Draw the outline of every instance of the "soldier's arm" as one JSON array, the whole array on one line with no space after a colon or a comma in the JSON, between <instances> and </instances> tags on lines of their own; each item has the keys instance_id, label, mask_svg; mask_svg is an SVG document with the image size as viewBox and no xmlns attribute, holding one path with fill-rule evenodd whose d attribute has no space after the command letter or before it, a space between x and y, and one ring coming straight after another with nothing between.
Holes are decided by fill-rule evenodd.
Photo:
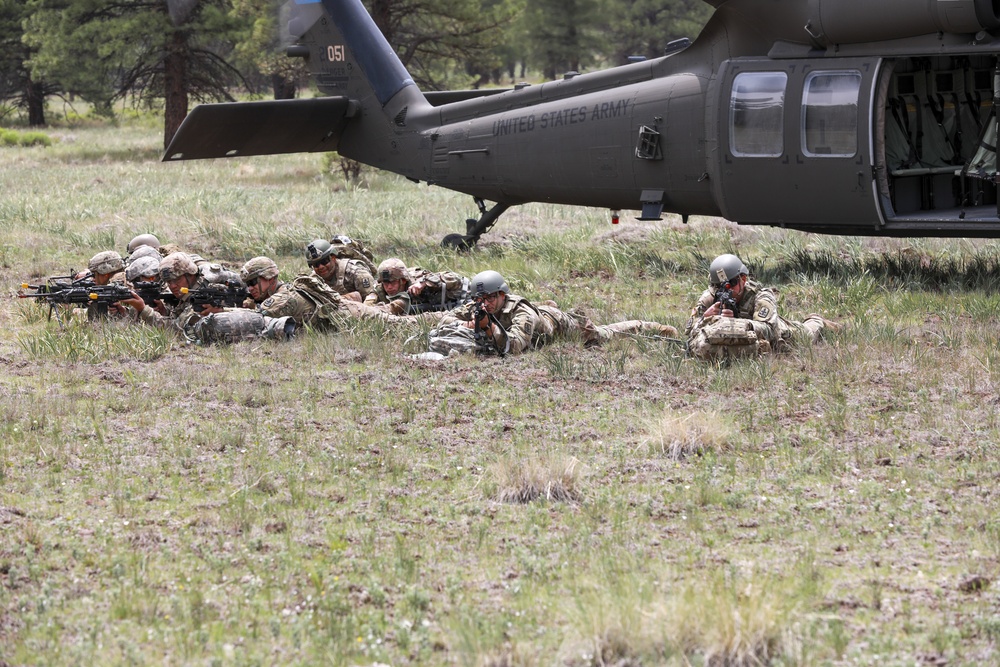
<instances>
[{"instance_id":1,"label":"soldier's arm","mask_svg":"<svg viewBox=\"0 0 1000 667\"><path fill-rule=\"evenodd\" d=\"M510 327L505 336L501 330L495 337L500 350L505 350L511 354L518 354L531 347L533 334L537 325L538 316L532 308L524 306L515 309Z\"/></svg>"},{"instance_id":2,"label":"soldier's arm","mask_svg":"<svg viewBox=\"0 0 1000 667\"><path fill-rule=\"evenodd\" d=\"M358 265L354 277L354 284L356 291L360 297L360 300L363 301L374 291L377 284L369 271L362 265Z\"/></svg>"},{"instance_id":3,"label":"soldier's arm","mask_svg":"<svg viewBox=\"0 0 1000 667\"><path fill-rule=\"evenodd\" d=\"M451 324L457 322L470 322L473 317L473 304L464 304L447 313L441 318L440 323L442 325Z\"/></svg>"},{"instance_id":4,"label":"soldier's arm","mask_svg":"<svg viewBox=\"0 0 1000 667\"><path fill-rule=\"evenodd\" d=\"M762 289L756 299L754 310L751 320L753 329L759 339L765 339L772 343L777 341L779 334L779 319L777 301L777 297L771 289Z\"/></svg>"},{"instance_id":5,"label":"soldier's arm","mask_svg":"<svg viewBox=\"0 0 1000 667\"><path fill-rule=\"evenodd\" d=\"M194 313L190 306L186 306L178 316L174 317L162 315L154 310L151 306L147 305L138 313L139 320L154 327L173 332L180 335L184 334L186 326L201 318Z\"/></svg>"},{"instance_id":6,"label":"soldier's arm","mask_svg":"<svg viewBox=\"0 0 1000 667\"><path fill-rule=\"evenodd\" d=\"M684 331L686 336L690 336L696 333L701 328L704 312L710 308L715 301L715 292L711 289L707 289L702 294L692 309L691 314Z\"/></svg>"}]
</instances>

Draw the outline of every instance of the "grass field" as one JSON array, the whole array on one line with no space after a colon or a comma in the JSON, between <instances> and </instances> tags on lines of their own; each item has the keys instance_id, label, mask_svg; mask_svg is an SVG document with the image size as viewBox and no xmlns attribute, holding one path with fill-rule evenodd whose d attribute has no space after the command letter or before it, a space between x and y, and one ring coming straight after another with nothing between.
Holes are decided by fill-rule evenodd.
<instances>
[{"instance_id":1,"label":"grass field","mask_svg":"<svg viewBox=\"0 0 1000 667\"><path fill-rule=\"evenodd\" d=\"M529 205L508 212L476 252L456 257L437 245L475 211L471 199L370 171L359 188L322 172L320 155L159 164L161 129L151 122L128 125L53 129L51 148L0 147L0 272L6 295L0 305L0 665L456 665L473 667L637 665L980 665L1000 663L998 449L1000 261L996 242L834 238L735 225L715 218L610 225L605 211ZM582 307L601 323L639 316L683 327L714 255L736 251L761 279L779 288L784 314L797 318L819 311L848 329L811 349L719 367L688 360L672 344L639 338L588 350L572 340L512 359L453 358L439 364L409 360L402 352L407 333L364 323L342 333L223 347L189 347L139 325L57 326L40 307L12 298L20 281L83 268L90 256L146 232L236 267L253 255L270 254L288 279L306 268L299 251L311 239L344 233L366 240L379 256L467 274L495 268L524 296Z\"/></svg>"}]
</instances>

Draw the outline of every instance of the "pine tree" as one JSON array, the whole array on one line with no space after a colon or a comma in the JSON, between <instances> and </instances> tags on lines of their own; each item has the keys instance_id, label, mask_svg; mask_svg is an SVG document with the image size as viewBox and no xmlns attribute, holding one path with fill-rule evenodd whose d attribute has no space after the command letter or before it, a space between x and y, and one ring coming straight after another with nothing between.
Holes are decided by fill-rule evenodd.
<instances>
[{"instance_id":1,"label":"pine tree","mask_svg":"<svg viewBox=\"0 0 1000 667\"><path fill-rule=\"evenodd\" d=\"M34 51L29 63L32 75L56 82L65 90L79 95L92 104L97 112L110 115L113 103L124 98L150 107L162 99L164 111L164 147L168 143L187 114L190 100L233 100L228 89L243 78L228 61L242 25L233 12L230 0L202 0L189 4L186 11L171 13L166 0L28 0L25 42Z\"/></svg>"}]
</instances>

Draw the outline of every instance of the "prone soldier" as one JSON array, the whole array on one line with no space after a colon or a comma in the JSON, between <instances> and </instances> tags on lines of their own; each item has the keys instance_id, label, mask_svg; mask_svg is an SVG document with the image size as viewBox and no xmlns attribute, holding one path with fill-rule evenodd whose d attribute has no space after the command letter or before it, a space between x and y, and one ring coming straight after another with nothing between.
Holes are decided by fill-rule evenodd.
<instances>
[{"instance_id":1,"label":"prone soldier","mask_svg":"<svg viewBox=\"0 0 1000 667\"><path fill-rule=\"evenodd\" d=\"M338 258L336 247L328 241L318 238L306 246L306 258L309 266L315 274L346 299L361 302L374 290L375 282L366 261L349 258ZM342 247L347 244L337 244Z\"/></svg>"},{"instance_id":2,"label":"prone soldier","mask_svg":"<svg viewBox=\"0 0 1000 667\"><path fill-rule=\"evenodd\" d=\"M587 346L597 345L613 337L646 333L661 337L674 337L678 333L674 327L654 322L635 320L599 326L584 316L561 311L554 302L532 303L523 297L512 294L503 276L495 271L489 270L472 277L470 290L474 300L450 312L442 319L436 335L450 340L461 339L461 327L471 331L476 350L493 351L501 355L519 353L534 347L538 347L562 336L579 335ZM435 334L431 335L431 349L435 351ZM470 346L458 344L455 349L474 349ZM438 348L449 347L447 341Z\"/></svg>"},{"instance_id":3,"label":"prone soldier","mask_svg":"<svg viewBox=\"0 0 1000 667\"><path fill-rule=\"evenodd\" d=\"M416 318L396 316L369 305L347 299L314 274L297 276L290 284L279 280L279 270L275 262L268 257L260 256L249 260L242 268L241 275L260 313L270 317L292 317L300 327L306 325L320 329L335 330L341 327L346 318L375 319L388 323L416 325Z\"/></svg>"},{"instance_id":4,"label":"prone soldier","mask_svg":"<svg viewBox=\"0 0 1000 667\"><path fill-rule=\"evenodd\" d=\"M365 303L386 309L390 313L402 315L451 310L462 304L468 297L468 280L451 271L433 272L417 267L407 268L399 258L390 258L383 261L379 266L376 273L377 286L365 299Z\"/></svg>"},{"instance_id":5,"label":"prone soldier","mask_svg":"<svg viewBox=\"0 0 1000 667\"><path fill-rule=\"evenodd\" d=\"M253 311L239 310L223 310L224 305L231 307L242 303L250 295L240 280L219 283L210 270L199 268L187 254L178 252L166 256L159 265L159 276L178 302L164 314L158 313L134 291L132 299L123 302L135 309L140 320L154 326L175 332L192 342L233 342L248 338L263 337L285 339L294 333L295 323L291 318L269 318Z\"/></svg>"},{"instance_id":6,"label":"prone soldier","mask_svg":"<svg viewBox=\"0 0 1000 667\"><path fill-rule=\"evenodd\" d=\"M747 266L734 254L723 254L713 260L709 269L709 286L695 304L685 330L690 354L701 359L721 359L754 356L772 351L784 351L798 339L817 342L825 329L836 331L842 327L818 314L811 314L802 322L785 319L778 314L778 299L774 291L749 278Z\"/></svg>"},{"instance_id":7,"label":"prone soldier","mask_svg":"<svg viewBox=\"0 0 1000 667\"><path fill-rule=\"evenodd\" d=\"M103 251L93 256L88 263L87 279L97 286L106 286L112 284L125 285L126 281L124 262L120 254L115 251ZM96 302L87 305L87 316L89 320L103 319L109 317L124 317L127 313L125 307L119 303L108 303Z\"/></svg>"}]
</instances>

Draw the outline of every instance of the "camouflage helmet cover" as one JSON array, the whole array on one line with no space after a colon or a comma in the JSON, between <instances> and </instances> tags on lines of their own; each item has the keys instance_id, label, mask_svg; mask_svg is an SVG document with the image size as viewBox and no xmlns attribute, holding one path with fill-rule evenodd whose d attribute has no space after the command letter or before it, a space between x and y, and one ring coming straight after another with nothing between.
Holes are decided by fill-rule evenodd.
<instances>
[{"instance_id":1,"label":"camouflage helmet cover","mask_svg":"<svg viewBox=\"0 0 1000 667\"><path fill-rule=\"evenodd\" d=\"M162 257L156 248L146 245L141 245L131 252L125 260L126 267L138 259L144 257L152 257L159 261Z\"/></svg>"},{"instance_id":2,"label":"camouflage helmet cover","mask_svg":"<svg viewBox=\"0 0 1000 667\"><path fill-rule=\"evenodd\" d=\"M383 283L392 281L403 280L407 278L406 266L399 258L388 258L378 266L376 278L379 283Z\"/></svg>"},{"instance_id":3,"label":"camouflage helmet cover","mask_svg":"<svg viewBox=\"0 0 1000 667\"><path fill-rule=\"evenodd\" d=\"M748 270L744 263L735 255L731 254L723 254L714 259L709 268L709 279L711 284L716 285L721 285L736 279L741 275L748 275Z\"/></svg>"},{"instance_id":4,"label":"camouflage helmet cover","mask_svg":"<svg viewBox=\"0 0 1000 667\"><path fill-rule=\"evenodd\" d=\"M97 254L90 259L88 267L92 274L112 274L120 271L124 269L124 262L120 254L115 251L105 251Z\"/></svg>"},{"instance_id":5,"label":"camouflage helmet cover","mask_svg":"<svg viewBox=\"0 0 1000 667\"><path fill-rule=\"evenodd\" d=\"M245 263L240 272L240 277L245 283L251 281L261 278L269 280L278 276L279 270L275 262L266 256L259 256L251 259Z\"/></svg>"},{"instance_id":6,"label":"camouflage helmet cover","mask_svg":"<svg viewBox=\"0 0 1000 667\"><path fill-rule=\"evenodd\" d=\"M487 270L477 274L472 278L471 285L471 291L473 295L478 297L497 292L510 293L509 287L501 274L493 270Z\"/></svg>"},{"instance_id":7,"label":"camouflage helmet cover","mask_svg":"<svg viewBox=\"0 0 1000 667\"><path fill-rule=\"evenodd\" d=\"M172 281L184 275L194 275L198 273L198 269L195 263L186 253L180 252L175 252L165 257L160 263L160 276L163 281Z\"/></svg>"},{"instance_id":8,"label":"camouflage helmet cover","mask_svg":"<svg viewBox=\"0 0 1000 667\"><path fill-rule=\"evenodd\" d=\"M332 255L333 253L333 248L329 242L323 239L318 239L313 241L306 246L306 255L307 263L311 265Z\"/></svg>"},{"instance_id":9,"label":"camouflage helmet cover","mask_svg":"<svg viewBox=\"0 0 1000 667\"><path fill-rule=\"evenodd\" d=\"M157 276L160 270L160 262L158 257L146 256L137 258L130 262L126 270L126 279L133 282L141 278L147 278Z\"/></svg>"},{"instance_id":10,"label":"camouflage helmet cover","mask_svg":"<svg viewBox=\"0 0 1000 667\"><path fill-rule=\"evenodd\" d=\"M157 237L152 234L147 233L135 236L128 244L127 249L128 253L133 253L138 247L147 246L156 249L160 247L160 243Z\"/></svg>"}]
</instances>

